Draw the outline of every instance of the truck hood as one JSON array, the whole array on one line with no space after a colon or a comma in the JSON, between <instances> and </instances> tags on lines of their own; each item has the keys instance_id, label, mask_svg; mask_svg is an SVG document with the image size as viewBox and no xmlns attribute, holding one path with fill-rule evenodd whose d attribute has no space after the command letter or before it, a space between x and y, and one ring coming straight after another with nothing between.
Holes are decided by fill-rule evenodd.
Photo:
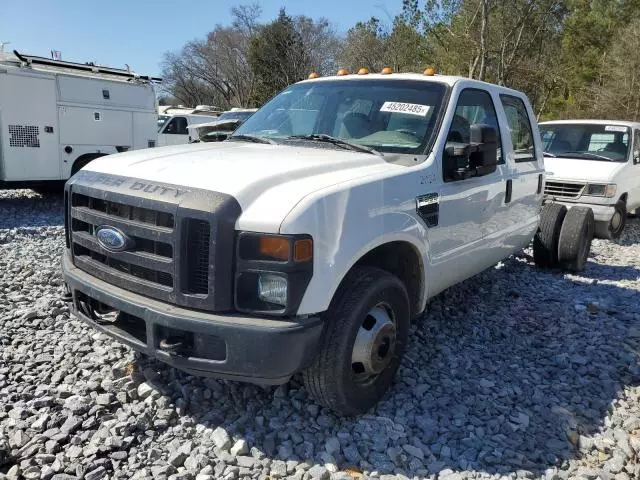
<instances>
[{"instance_id":1,"label":"truck hood","mask_svg":"<svg viewBox=\"0 0 640 480\"><path fill-rule=\"evenodd\" d=\"M125 176L149 181L215 191L233 196L243 208L244 229L259 229L263 231L273 231L297 203L308 194L335 184L378 173L406 168L391 164L377 155L327 148L298 147L237 142L220 142L182 145L148 149L106 156L93 161L84 169L97 172Z\"/></svg>"},{"instance_id":2,"label":"truck hood","mask_svg":"<svg viewBox=\"0 0 640 480\"><path fill-rule=\"evenodd\" d=\"M594 160L590 160L567 158L555 158L545 157L544 160L547 179L553 181L554 179L563 180L572 180L588 182L594 182L615 183L615 177L619 171L624 168L625 163Z\"/></svg>"}]
</instances>

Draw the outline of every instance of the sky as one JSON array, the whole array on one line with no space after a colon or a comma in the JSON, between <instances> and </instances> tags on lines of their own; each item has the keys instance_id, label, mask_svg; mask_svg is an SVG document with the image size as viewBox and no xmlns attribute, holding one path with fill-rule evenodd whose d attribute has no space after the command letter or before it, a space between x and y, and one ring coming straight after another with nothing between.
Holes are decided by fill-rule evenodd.
<instances>
[{"instance_id":1,"label":"sky","mask_svg":"<svg viewBox=\"0 0 640 480\"><path fill-rule=\"evenodd\" d=\"M140 75L160 75L162 55L168 51L178 51L187 41L202 38L218 24L227 25L231 23L230 9L234 6L253 3L253 0L193 0L189 1L145 0L108 0L100 2L89 0L32 0L28 1L3 1L0 10L0 42L9 42L4 51L17 50L22 53L50 57L51 50L60 51L63 60L78 62L92 61L98 64L121 68L127 64ZM263 10L261 21L266 23L276 17L280 8L285 7L288 13L294 16L303 14L312 18L327 17L339 33L344 33L357 22L375 16L390 23L392 17L401 11L403 0L259 0Z\"/></svg>"}]
</instances>

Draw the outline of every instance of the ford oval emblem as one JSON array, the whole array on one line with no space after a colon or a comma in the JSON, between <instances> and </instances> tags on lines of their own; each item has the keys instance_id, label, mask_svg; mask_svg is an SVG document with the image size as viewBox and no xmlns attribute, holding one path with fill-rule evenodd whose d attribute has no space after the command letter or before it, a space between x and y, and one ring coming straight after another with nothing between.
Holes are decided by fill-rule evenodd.
<instances>
[{"instance_id":1,"label":"ford oval emblem","mask_svg":"<svg viewBox=\"0 0 640 480\"><path fill-rule=\"evenodd\" d=\"M126 235L117 228L109 226L101 226L97 228L95 235L99 244L106 250L114 252L121 252L131 247L133 242L131 238Z\"/></svg>"}]
</instances>

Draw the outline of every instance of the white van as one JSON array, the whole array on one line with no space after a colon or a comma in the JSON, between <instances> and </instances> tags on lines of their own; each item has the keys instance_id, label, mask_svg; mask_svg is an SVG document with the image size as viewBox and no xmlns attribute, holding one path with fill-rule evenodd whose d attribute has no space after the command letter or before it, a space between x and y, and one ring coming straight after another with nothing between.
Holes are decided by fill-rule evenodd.
<instances>
[{"instance_id":1,"label":"white van","mask_svg":"<svg viewBox=\"0 0 640 480\"><path fill-rule=\"evenodd\" d=\"M175 107L168 106L158 107L158 138L157 142L159 146L186 144L197 138L189 133L189 128L199 124L216 120L222 112L215 107L204 105L199 105L194 108L189 108L181 106Z\"/></svg>"},{"instance_id":2,"label":"white van","mask_svg":"<svg viewBox=\"0 0 640 480\"><path fill-rule=\"evenodd\" d=\"M539 125L543 144L547 177L545 192L546 196L569 207L581 205L590 207L593 211L596 222L596 236L602 238L618 238L625 227L627 213L640 214L640 123L621 121L597 120L564 120L560 121L543 122Z\"/></svg>"},{"instance_id":3,"label":"white van","mask_svg":"<svg viewBox=\"0 0 640 480\"><path fill-rule=\"evenodd\" d=\"M155 146L157 139L156 122L157 116L154 83L161 79L141 76L127 70L55 60L22 54L16 51L12 54L0 52L0 188L45 187L67 179L95 158L110 154Z\"/></svg>"}]
</instances>

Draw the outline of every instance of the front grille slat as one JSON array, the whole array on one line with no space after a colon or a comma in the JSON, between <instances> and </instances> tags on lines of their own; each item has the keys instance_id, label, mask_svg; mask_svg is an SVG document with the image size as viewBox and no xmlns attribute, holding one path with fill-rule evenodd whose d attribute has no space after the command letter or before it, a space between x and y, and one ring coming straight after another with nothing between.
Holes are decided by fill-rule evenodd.
<instances>
[{"instance_id":1,"label":"front grille slat","mask_svg":"<svg viewBox=\"0 0 640 480\"><path fill-rule=\"evenodd\" d=\"M155 291L162 292L169 295L173 290L173 286L159 284L153 281L141 278L124 271L119 270L82 254L81 256L75 256L74 259L77 267L88 272L97 273L99 278L108 283L116 285L124 289L136 292L140 290L140 286L145 286Z\"/></svg>"},{"instance_id":2,"label":"front grille slat","mask_svg":"<svg viewBox=\"0 0 640 480\"><path fill-rule=\"evenodd\" d=\"M144 252L131 252L127 251L121 252L109 252L102 248L97 241L94 236L86 232L79 231L74 233L74 242L92 251L114 259L138 266L171 274L174 270L173 259Z\"/></svg>"},{"instance_id":3,"label":"front grille slat","mask_svg":"<svg viewBox=\"0 0 640 480\"><path fill-rule=\"evenodd\" d=\"M171 243L173 239L173 235L172 230L166 227L161 227L148 225L130 220L126 220L119 217L106 214L92 210L87 207L71 207L71 217L96 226L105 225L109 225L124 231L129 235L167 243Z\"/></svg>"},{"instance_id":4,"label":"front grille slat","mask_svg":"<svg viewBox=\"0 0 640 480\"><path fill-rule=\"evenodd\" d=\"M545 185L545 195L555 197L572 198L576 198L580 197L585 187L585 184L581 183L547 181Z\"/></svg>"}]
</instances>

